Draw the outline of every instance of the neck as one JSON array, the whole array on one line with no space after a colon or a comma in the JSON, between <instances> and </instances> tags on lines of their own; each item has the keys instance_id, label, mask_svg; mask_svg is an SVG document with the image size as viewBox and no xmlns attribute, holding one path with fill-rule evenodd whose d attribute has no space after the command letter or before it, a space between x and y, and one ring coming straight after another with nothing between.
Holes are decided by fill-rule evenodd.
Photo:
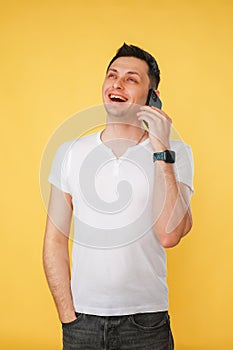
<instances>
[{"instance_id":1,"label":"neck","mask_svg":"<svg viewBox=\"0 0 233 350\"><path fill-rule=\"evenodd\" d=\"M106 127L102 134L102 140L105 141L110 141L116 139L123 139L138 142L141 136L143 139L147 137L147 134L144 128L142 123L140 124L135 124L123 122L114 122L108 123L108 121L107 120Z\"/></svg>"}]
</instances>

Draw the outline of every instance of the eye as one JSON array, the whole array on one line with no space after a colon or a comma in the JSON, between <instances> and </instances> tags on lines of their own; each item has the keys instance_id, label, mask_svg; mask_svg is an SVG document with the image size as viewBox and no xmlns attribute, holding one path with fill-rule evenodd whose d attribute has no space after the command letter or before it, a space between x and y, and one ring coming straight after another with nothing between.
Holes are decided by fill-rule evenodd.
<instances>
[{"instance_id":1,"label":"eye","mask_svg":"<svg viewBox=\"0 0 233 350\"><path fill-rule=\"evenodd\" d=\"M108 78L113 79L116 77L116 74L112 73L109 73L107 76Z\"/></svg>"},{"instance_id":2,"label":"eye","mask_svg":"<svg viewBox=\"0 0 233 350\"><path fill-rule=\"evenodd\" d=\"M128 81L135 83L137 83L137 80L131 77L130 78L129 76Z\"/></svg>"}]
</instances>

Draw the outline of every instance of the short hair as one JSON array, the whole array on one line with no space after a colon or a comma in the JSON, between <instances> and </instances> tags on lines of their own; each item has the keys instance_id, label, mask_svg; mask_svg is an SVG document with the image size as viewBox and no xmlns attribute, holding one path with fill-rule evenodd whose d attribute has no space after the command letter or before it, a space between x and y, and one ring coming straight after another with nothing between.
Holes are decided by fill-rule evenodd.
<instances>
[{"instance_id":1,"label":"short hair","mask_svg":"<svg viewBox=\"0 0 233 350\"><path fill-rule=\"evenodd\" d=\"M120 57L134 57L143 60L147 63L149 68L148 70L148 74L150 81L150 88L156 89L158 87L160 80L160 71L157 63L155 59L152 55L138 47L133 45L127 45L125 42L118 50L116 54L112 59L109 64L107 68L107 72L113 62Z\"/></svg>"}]
</instances>

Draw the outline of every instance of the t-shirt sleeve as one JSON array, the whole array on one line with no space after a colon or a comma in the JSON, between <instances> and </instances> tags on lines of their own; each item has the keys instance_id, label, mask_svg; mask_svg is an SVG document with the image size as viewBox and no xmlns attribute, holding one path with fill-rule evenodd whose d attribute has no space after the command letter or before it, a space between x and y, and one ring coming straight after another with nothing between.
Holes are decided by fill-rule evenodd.
<instances>
[{"instance_id":1,"label":"t-shirt sleeve","mask_svg":"<svg viewBox=\"0 0 233 350\"><path fill-rule=\"evenodd\" d=\"M48 179L49 182L54 185L62 191L67 193L71 193L71 192L69 184L69 174L70 156L70 152L72 141L68 141L61 145L57 150L53 159L51 168L50 173Z\"/></svg>"},{"instance_id":2,"label":"t-shirt sleeve","mask_svg":"<svg viewBox=\"0 0 233 350\"><path fill-rule=\"evenodd\" d=\"M177 181L185 184L190 187L192 194L194 191L193 182L194 170L194 166L192 150L190 146L182 142L176 142L175 145L174 149L176 153L176 160L174 166Z\"/></svg>"}]
</instances>

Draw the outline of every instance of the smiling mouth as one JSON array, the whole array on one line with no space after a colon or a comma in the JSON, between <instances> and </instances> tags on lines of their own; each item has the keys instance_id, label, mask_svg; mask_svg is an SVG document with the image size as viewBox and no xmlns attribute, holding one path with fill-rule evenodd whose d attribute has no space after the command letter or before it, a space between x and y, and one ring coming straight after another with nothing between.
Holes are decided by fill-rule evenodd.
<instances>
[{"instance_id":1,"label":"smiling mouth","mask_svg":"<svg viewBox=\"0 0 233 350\"><path fill-rule=\"evenodd\" d=\"M122 103L123 102L127 102L128 100L128 99L122 96L113 94L109 94L108 96L111 101L114 102L118 102Z\"/></svg>"}]
</instances>

